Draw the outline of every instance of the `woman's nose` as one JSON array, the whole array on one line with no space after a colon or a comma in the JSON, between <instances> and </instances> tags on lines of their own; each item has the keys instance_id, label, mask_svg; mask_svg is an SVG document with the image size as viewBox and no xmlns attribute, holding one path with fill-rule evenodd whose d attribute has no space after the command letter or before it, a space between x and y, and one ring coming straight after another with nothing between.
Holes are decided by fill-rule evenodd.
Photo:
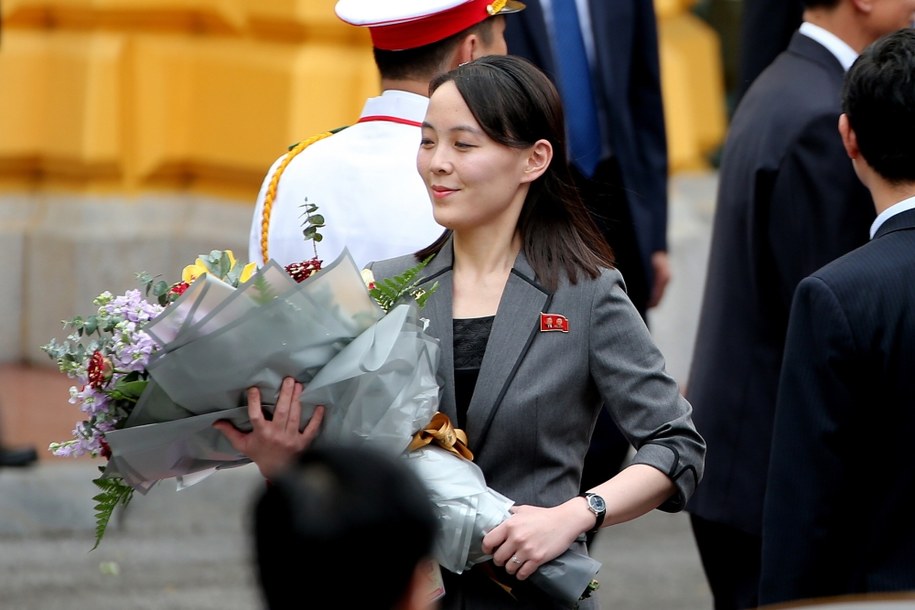
<instances>
[{"instance_id":1,"label":"woman's nose","mask_svg":"<svg viewBox=\"0 0 915 610\"><path fill-rule=\"evenodd\" d=\"M430 161L430 169L437 173L445 173L451 170L451 164L447 157L447 153L440 148L436 148L432 153Z\"/></svg>"}]
</instances>

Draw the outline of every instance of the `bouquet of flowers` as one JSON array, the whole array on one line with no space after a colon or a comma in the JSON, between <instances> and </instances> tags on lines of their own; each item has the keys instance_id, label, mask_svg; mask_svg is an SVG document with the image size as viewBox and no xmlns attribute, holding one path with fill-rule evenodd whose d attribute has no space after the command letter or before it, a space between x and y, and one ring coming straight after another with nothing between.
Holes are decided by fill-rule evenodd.
<instances>
[{"instance_id":1,"label":"bouquet of flowers","mask_svg":"<svg viewBox=\"0 0 915 610\"><path fill-rule=\"evenodd\" d=\"M169 286L145 273L137 274L147 297L152 293L155 298L151 303L138 288L115 297L107 290L94 299L95 313L84 318L79 315L63 323L70 333L62 343L53 338L41 348L57 363L59 370L79 384L70 388L70 403L78 404L86 419L75 424L72 439L51 443L49 449L55 456L78 457L86 455L110 459L112 454L107 435L122 427L149 385L148 365L160 348L145 330L146 325L160 315L170 303L178 299L198 277L208 274L234 287L254 274L254 265L238 265L231 250L203 255L184 269L181 280ZM100 542L115 507L129 503L134 489L117 477L101 476L92 482L102 491L92 499L96 502L96 548Z\"/></svg>"}]
</instances>

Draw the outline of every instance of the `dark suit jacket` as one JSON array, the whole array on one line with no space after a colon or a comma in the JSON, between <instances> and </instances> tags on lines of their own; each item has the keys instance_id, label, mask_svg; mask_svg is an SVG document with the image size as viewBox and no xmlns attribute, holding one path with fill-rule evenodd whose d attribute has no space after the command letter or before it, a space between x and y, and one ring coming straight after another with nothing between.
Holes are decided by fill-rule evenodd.
<instances>
[{"instance_id":1,"label":"dark suit jacket","mask_svg":"<svg viewBox=\"0 0 915 610\"><path fill-rule=\"evenodd\" d=\"M761 603L771 603L811 597L915 589L915 517L915 468L911 438L915 420L915 209L888 218L871 242L817 271L799 284L792 307L774 425L772 457L764 516Z\"/></svg>"},{"instance_id":2,"label":"dark suit jacket","mask_svg":"<svg viewBox=\"0 0 915 610\"><path fill-rule=\"evenodd\" d=\"M866 242L875 213L870 195L857 179L837 131L844 70L832 54L811 39L798 33L793 37L788 49L757 79L737 109L724 147L705 290L686 393L694 408L696 425L709 444L705 477L687 509L699 517L759 536L779 371L792 295L799 280L828 262Z\"/></svg>"},{"instance_id":3,"label":"dark suit jacket","mask_svg":"<svg viewBox=\"0 0 915 610\"><path fill-rule=\"evenodd\" d=\"M594 84L599 110L608 122L603 134L620 165L625 189L631 194L627 201L636 233L642 265L648 274L648 286L652 281L651 253L667 250L667 149L660 76L656 17L652 0L590 0L589 4L596 55L597 80ZM525 0L526 9L506 20L506 33L509 53L528 58L553 78L556 69L539 0Z\"/></svg>"}]
</instances>

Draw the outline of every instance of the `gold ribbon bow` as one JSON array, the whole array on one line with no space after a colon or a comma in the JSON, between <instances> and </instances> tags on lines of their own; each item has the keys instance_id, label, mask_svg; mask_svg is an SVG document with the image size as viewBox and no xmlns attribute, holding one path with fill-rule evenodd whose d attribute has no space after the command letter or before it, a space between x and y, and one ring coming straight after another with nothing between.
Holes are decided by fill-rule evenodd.
<instances>
[{"instance_id":1,"label":"gold ribbon bow","mask_svg":"<svg viewBox=\"0 0 915 610\"><path fill-rule=\"evenodd\" d=\"M433 443L459 456L472 461L474 456L467 446L468 441L466 434L463 430L454 427L448 416L441 412L436 412L425 428L416 432L407 450L413 451Z\"/></svg>"}]
</instances>

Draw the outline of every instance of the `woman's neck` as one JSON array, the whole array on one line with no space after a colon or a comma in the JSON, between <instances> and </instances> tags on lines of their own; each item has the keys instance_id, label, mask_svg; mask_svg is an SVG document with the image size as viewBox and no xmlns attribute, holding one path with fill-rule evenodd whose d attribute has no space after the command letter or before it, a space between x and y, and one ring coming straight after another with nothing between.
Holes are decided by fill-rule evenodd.
<instances>
[{"instance_id":1,"label":"woman's neck","mask_svg":"<svg viewBox=\"0 0 915 610\"><path fill-rule=\"evenodd\" d=\"M516 234L510 239L501 241L487 236L477 235L469 236L456 234L454 241L453 290L453 318L469 318L491 316L496 314L504 288L521 246L520 237Z\"/></svg>"},{"instance_id":2,"label":"woman's neck","mask_svg":"<svg viewBox=\"0 0 915 610\"><path fill-rule=\"evenodd\" d=\"M521 239L518 233L503 237L493 235L487 232L462 232L454 232L453 244L454 254L454 272L470 276L507 275L513 266L521 247Z\"/></svg>"}]
</instances>

